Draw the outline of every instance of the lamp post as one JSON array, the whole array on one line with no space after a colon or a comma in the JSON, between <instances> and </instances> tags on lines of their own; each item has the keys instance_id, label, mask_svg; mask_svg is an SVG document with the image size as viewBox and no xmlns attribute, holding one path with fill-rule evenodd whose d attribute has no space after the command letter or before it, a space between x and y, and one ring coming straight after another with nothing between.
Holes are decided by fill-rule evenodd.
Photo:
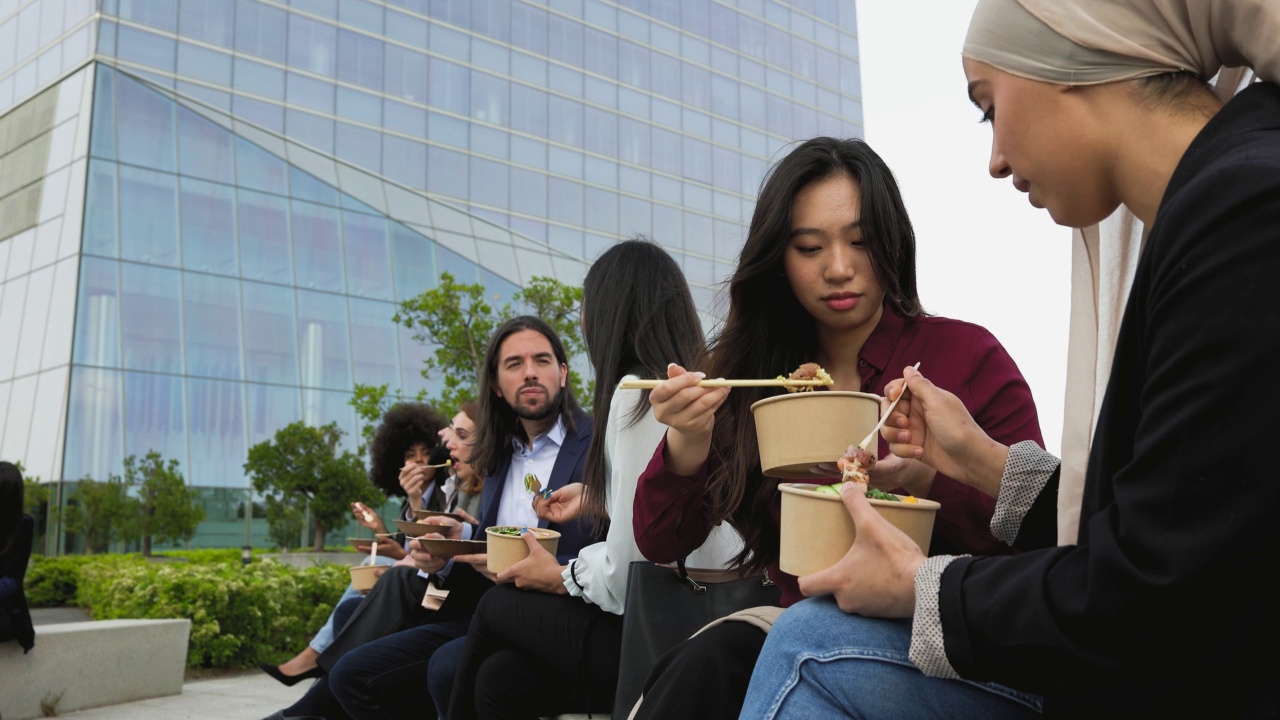
<instances>
[{"instance_id":1,"label":"lamp post","mask_svg":"<svg viewBox=\"0 0 1280 720\"><path fill-rule=\"evenodd\" d=\"M252 543L251 539L252 527L252 513L253 509L252 488L246 488L245 517L246 521L245 526L245 543L242 547L242 553L241 558L243 566L247 566L251 563Z\"/></svg>"}]
</instances>

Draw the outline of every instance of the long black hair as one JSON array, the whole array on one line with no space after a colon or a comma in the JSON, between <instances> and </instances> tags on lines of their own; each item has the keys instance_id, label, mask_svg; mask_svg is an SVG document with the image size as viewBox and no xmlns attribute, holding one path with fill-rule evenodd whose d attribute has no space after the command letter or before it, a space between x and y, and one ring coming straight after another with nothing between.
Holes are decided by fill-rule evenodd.
<instances>
[{"instance_id":1,"label":"long black hair","mask_svg":"<svg viewBox=\"0 0 1280 720\"><path fill-rule=\"evenodd\" d=\"M487 476L493 476L513 452L511 440L515 432L523 433L515 410L496 394L499 355L503 342L512 334L526 330L538 332L548 340L558 364L567 368L568 360L563 344L554 330L540 318L526 315L512 318L503 323L493 334L486 349L483 375L480 379L480 417L474 417L478 430L472 457L472 466ZM558 392L551 411L558 414L568 430L576 432L575 415L580 409L573 395L571 384L567 383Z\"/></svg>"},{"instance_id":2,"label":"long black hair","mask_svg":"<svg viewBox=\"0 0 1280 720\"><path fill-rule=\"evenodd\" d=\"M884 303L905 318L923 313L916 286L914 231L891 170L863 140L820 137L802 143L774 167L763 182L744 247L729 285L730 308L722 329L711 345L707 373L709 377L764 378L786 373L817 356L818 340L814 319L797 300L785 276L784 260L792 225L792 206L797 194L809 185L838 175L854 180L860 193L861 226L874 274L884 292ZM768 513L778 488L762 475L751 404L771 394L761 388L735 388L716 414L710 457L714 462L708 480L708 497L715 520L728 519L744 538L744 548L733 564L750 572L759 572L778 556L778 536Z\"/></svg>"},{"instance_id":3,"label":"long black hair","mask_svg":"<svg viewBox=\"0 0 1280 720\"><path fill-rule=\"evenodd\" d=\"M406 493L399 482L399 473L404 464L405 453L416 443L424 442L430 451L429 464L442 464L448 456L440 440L439 431L447 425L445 418L430 405L418 402L402 402L391 407L385 413L370 445L370 463L369 478L385 495L405 497Z\"/></svg>"},{"instance_id":4,"label":"long black hair","mask_svg":"<svg viewBox=\"0 0 1280 720\"><path fill-rule=\"evenodd\" d=\"M24 483L21 471L11 462L0 462L0 556L5 556L12 550L19 536L24 512Z\"/></svg>"},{"instance_id":5,"label":"long black hair","mask_svg":"<svg viewBox=\"0 0 1280 720\"><path fill-rule=\"evenodd\" d=\"M665 377L668 362L690 367L700 362L705 350L702 329L687 282L676 262L660 246L642 237L614 245L594 262L585 277L582 315L587 351L595 372L592 439L588 449L584 473L586 511L599 523L607 517L605 493L607 479L606 432L616 385L627 374L649 378ZM642 418L649 409L647 389L628 415L628 426Z\"/></svg>"}]
</instances>

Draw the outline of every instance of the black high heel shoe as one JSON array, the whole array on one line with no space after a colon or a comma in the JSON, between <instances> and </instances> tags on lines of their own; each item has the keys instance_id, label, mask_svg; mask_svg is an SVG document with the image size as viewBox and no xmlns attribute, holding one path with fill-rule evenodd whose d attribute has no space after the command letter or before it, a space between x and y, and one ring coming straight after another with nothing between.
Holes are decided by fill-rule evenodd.
<instances>
[{"instance_id":1,"label":"black high heel shoe","mask_svg":"<svg viewBox=\"0 0 1280 720\"><path fill-rule=\"evenodd\" d=\"M289 675L282 672L278 666L266 664L258 664L261 670L279 682L286 686L292 686L303 680L321 677L322 671L318 666L298 675Z\"/></svg>"}]
</instances>

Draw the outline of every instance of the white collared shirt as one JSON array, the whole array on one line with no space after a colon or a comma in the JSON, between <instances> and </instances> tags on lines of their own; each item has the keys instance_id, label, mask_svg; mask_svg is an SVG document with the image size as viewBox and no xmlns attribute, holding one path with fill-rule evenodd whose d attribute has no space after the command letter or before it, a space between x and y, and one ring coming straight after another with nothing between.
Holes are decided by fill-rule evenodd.
<instances>
[{"instance_id":1,"label":"white collared shirt","mask_svg":"<svg viewBox=\"0 0 1280 720\"><path fill-rule=\"evenodd\" d=\"M524 478L526 474L534 474L545 488L549 487L551 474L566 434L566 429L562 418L557 418L555 425L546 432L535 437L530 448L518 437L512 438L513 452L510 467L503 486L496 521L496 526L537 527L539 520L532 506L533 494L525 489Z\"/></svg>"}]
</instances>

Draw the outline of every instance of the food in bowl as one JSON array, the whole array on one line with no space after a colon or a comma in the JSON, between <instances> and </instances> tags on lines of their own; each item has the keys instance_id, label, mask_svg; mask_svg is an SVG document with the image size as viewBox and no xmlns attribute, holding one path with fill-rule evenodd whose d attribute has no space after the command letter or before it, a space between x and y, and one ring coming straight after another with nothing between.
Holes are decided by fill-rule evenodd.
<instances>
[{"instance_id":1,"label":"food in bowl","mask_svg":"<svg viewBox=\"0 0 1280 720\"><path fill-rule=\"evenodd\" d=\"M823 385L829 386L834 384L833 379L822 367L815 363L809 362L801 365L786 377L778 376L778 380L788 379L793 380L818 380ZM788 386L787 391L792 393L797 392L811 392L815 390L815 385L805 386Z\"/></svg>"},{"instance_id":2,"label":"food in bowl","mask_svg":"<svg viewBox=\"0 0 1280 720\"><path fill-rule=\"evenodd\" d=\"M404 533L407 537L419 537L431 533L446 534L450 526L445 524L408 521L397 519L395 523L400 532Z\"/></svg>"},{"instance_id":3,"label":"food in bowl","mask_svg":"<svg viewBox=\"0 0 1280 720\"><path fill-rule=\"evenodd\" d=\"M805 575L825 569L836 563L846 554L856 535L856 528L839 494L839 484L825 486L797 483L779 484L781 500L779 567L783 572L798 576ZM910 537L927 555L936 514L941 505L935 501L898 496L892 501L873 497L868 501L883 517Z\"/></svg>"},{"instance_id":4,"label":"food in bowl","mask_svg":"<svg viewBox=\"0 0 1280 720\"><path fill-rule=\"evenodd\" d=\"M556 553L560 536L558 531L540 528L524 528L517 526L495 526L486 529L488 558L487 562L489 571L497 573L504 571L512 565L529 556L529 548L523 536L525 532L532 533L540 546L552 555Z\"/></svg>"}]
</instances>

